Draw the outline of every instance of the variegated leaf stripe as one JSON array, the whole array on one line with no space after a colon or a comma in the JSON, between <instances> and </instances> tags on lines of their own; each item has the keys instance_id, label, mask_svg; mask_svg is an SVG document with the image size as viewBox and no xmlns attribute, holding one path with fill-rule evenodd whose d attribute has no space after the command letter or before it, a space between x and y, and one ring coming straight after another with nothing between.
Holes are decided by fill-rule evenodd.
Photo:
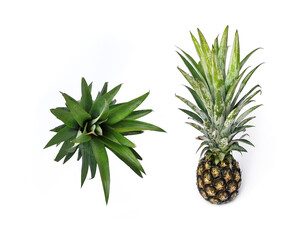
<instances>
[{"instance_id":1,"label":"variegated leaf stripe","mask_svg":"<svg viewBox=\"0 0 284 240\"><path fill-rule=\"evenodd\" d=\"M229 64L228 69L227 75L225 81L226 91L228 91L231 86L236 79L237 79L239 75L240 65L240 55L239 42L239 38L238 33L236 30L235 36L234 43L233 41L233 46L232 50Z\"/></svg>"},{"instance_id":2,"label":"variegated leaf stripe","mask_svg":"<svg viewBox=\"0 0 284 240\"><path fill-rule=\"evenodd\" d=\"M200 59L200 63L205 74L207 83L208 84L211 95L213 96L214 90L211 77L210 71L210 67L208 67L208 62L210 62L210 57L208 52L206 56L203 52L203 50L201 46L196 39L192 33L191 34L192 40L196 49L198 55ZM204 49L208 49L204 46L203 47ZM204 42L203 44L205 44ZM214 102L214 99L213 100Z\"/></svg>"},{"instance_id":3,"label":"variegated leaf stripe","mask_svg":"<svg viewBox=\"0 0 284 240\"><path fill-rule=\"evenodd\" d=\"M202 101L205 105L209 116L212 120L213 114L213 107L212 98L209 91L208 90L205 86L203 82L198 79L195 80L193 77L188 74L178 67L178 69L183 75L193 88L198 95L202 100Z\"/></svg>"},{"instance_id":4,"label":"variegated leaf stripe","mask_svg":"<svg viewBox=\"0 0 284 240\"><path fill-rule=\"evenodd\" d=\"M225 114L224 115L225 107L224 101L225 95L225 91L223 75L217 59L217 54L215 49L213 49L212 52L212 62L211 67L213 82L214 87L215 91L214 93L215 95L214 116L214 122L216 126L217 129L220 129L223 125Z\"/></svg>"},{"instance_id":5,"label":"variegated leaf stripe","mask_svg":"<svg viewBox=\"0 0 284 240\"><path fill-rule=\"evenodd\" d=\"M248 68L246 68L240 75L236 81L234 81L234 82L230 88L226 95L225 101L226 109L226 114L227 116L232 109L233 107L231 104L232 99L235 93L235 90L239 82L244 74Z\"/></svg>"}]
</instances>

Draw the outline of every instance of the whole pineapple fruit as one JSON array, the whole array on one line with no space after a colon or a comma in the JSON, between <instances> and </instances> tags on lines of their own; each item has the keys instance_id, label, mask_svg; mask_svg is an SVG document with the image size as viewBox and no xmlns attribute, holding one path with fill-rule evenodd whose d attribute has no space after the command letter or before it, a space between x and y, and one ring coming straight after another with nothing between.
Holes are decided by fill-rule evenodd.
<instances>
[{"instance_id":1,"label":"whole pineapple fruit","mask_svg":"<svg viewBox=\"0 0 284 240\"><path fill-rule=\"evenodd\" d=\"M241 144L253 145L250 141L245 138L249 135L245 134L239 137L240 132L241 133L254 126L246 124L256 116L246 117L253 111L262 105L250 107L243 111L244 108L253 101L254 96L261 92L259 84L255 86L246 93L241 95L244 88L252 75L261 64L257 66L245 75L248 68L242 70L243 66L249 58L258 48L249 53L244 59L240 60L239 40L238 31L236 31L231 53L229 64L226 71L226 64L228 32L228 25L224 31L219 45L217 36L211 49L200 30L198 29L200 44L191 32L193 42L200 60L198 63L188 54L181 49L178 53L191 74L187 73L178 67L178 69L189 83L191 87L186 86L197 104L195 104L188 100L176 95L181 100L193 110L179 109L187 114L193 122L187 122L203 134L196 139L203 141L198 149L202 149L201 156L197 169L197 186L200 193L204 198L212 203L217 204L224 203L233 200L236 196L241 185L241 173L238 162L233 158L232 151L247 152Z\"/></svg>"},{"instance_id":2,"label":"whole pineapple fruit","mask_svg":"<svg viewBox=\"0 0 284 240\"><path fill-rule=\"evenodd\" d=\"M78 150L78 161L82 158L81 177L81 187L83 185L90 169L91 178L95 177L98 167L104 191L106 204L108 202L110 187L110 175L109 162L106 148L110 150L139 176L142 177L145 172L139 160L143 158L134 150L135 144L127 138L130 135L140 134L147 130L164 132L164 130L152 124L136 120L152 112L150 109L144 110L135 110L148 96L149 92L128 102L118 103L114 99L120 88L121 84L108 91L108 83L105 83L102 89L94 99L91 93L92 87L92 83L88 85L84 78L82 78L81 87L82 95L79 102L63 92L62 94L65 100L65 107L59 107L51 110L51 113L60 120L62 124L51 130L56 133L47 144L45 148L55 145L57 146L62 144L58 153L54 160L58 162L62 159L65 164Z\"/></svg>"}]
</instances>

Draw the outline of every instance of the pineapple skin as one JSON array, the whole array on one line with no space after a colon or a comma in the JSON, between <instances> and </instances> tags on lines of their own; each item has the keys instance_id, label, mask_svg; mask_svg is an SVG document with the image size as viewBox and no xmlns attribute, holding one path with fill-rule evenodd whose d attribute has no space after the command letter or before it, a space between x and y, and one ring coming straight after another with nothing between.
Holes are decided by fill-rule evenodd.
<instances>
[{"instance_id":1,"label":"pineapple skin","mask_svg":"<svg viewBox=\"0 0 284 240\"><path fill-rule=\"evenodd\" d=\"M213 204L221 204L229 202L235 199L238 193L238 191L241 185L241 173L239 163L232 157L231 163L226 159L220 162L216 166L214 156L207 161L206 156L200 160L197 169L197 187L202 197L206 200Z\"/></svg>"}]
</instances>

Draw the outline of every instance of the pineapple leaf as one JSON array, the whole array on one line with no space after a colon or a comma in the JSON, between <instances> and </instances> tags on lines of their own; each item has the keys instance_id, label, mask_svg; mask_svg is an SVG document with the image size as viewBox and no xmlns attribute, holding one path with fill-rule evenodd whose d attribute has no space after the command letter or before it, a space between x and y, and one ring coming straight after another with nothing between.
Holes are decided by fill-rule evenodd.
<instances>
[{"instance_id":1,"label":"pineapple leaf","mask_svg":"<svg viewBox=\"0 0 284 240\"><path fill-rule=\"evenodd\" d=\"M249 136L249 134L244 134L239 138L241 139L247 136Z\"/></svg>"},{"instance_id":2,"label":"pineapple leaf","mask_svg":"<svg viewBox=\"0 0 284 240\"><path fill-rule=\"evenodd\" d=\"M260 47L258 48L257 48L250 52L240 63L240 69L241 69L252 54L256 51L263 48Z\"/></svg>"},{"instance_id":3,"label":"pineapple leaf","mask_svg":"<svg viewBox=\"0 0 284 240\"><path fill-rule=\"evenodd\" d=\"M203 77L202 79L201 77L196 71L192 65L186 60L188 59L184 59L186 58L178 52L177 52L179 56L180 56L184 63L185 64L192 75L193 78L195 79L199 79L204 81Z\"/></svg>"},{"instance_id":4,"label":"pineapple leaf","mask_svg":"<svg viewBox=\"0 0 284 240\"><path fill-rule=\"evenodd\" d=\"M199 65L203 70L206 77L206 81L211 93L213 92L213 87L211 81L211 75L210 75L207 63L210 59L210 58L208 59L206 58L210 56L207 50L207 55L203 53L203 49L202 48L196 39L193 35L194 34L190 33L192 38L192 40L196 49L198 55L200 59L200 65ZM206 40L203 39L202 41L204 46L203 47L203 48L208 50L209 46L207 49L206 44ZM210 53L210 48L209 51Z\"/></svg>"},{"instance_id":5,"label":"pineapple leaf","mask_svg":"<svg viewBox=\"0 0 284 240\"><path fill-rule=\"evenodd\" d=\"M200 157L203 156L204 153L208 150L209 150L211 149L207 146L203 148L200 154Z\"/></svg>"},{"instance_id":6,"label":"pineapple leaf","mask_svg":"<svg viewBox=\"0 0 284 240\"><path fill-rule=\"evenodd\" d=\"M120 133L138 131L149 130L154 131L165 132L164 130L156 126L145 122L134 120L123 120L113 125L112 126L113 129Z\"/></svg>"},{"instance_id":7,"label":"pineapple leaf","mask_svg":"<svg viewBox=\"0 0 284 240\"><path fill-rule=\"evenodd\" d=\"M227 114L231 111L232 107L231 102L233 97L235 93L236 88L239 82L244 74L248 68L246 68L239 76L237 80L234 81L232 85L229 89L226 95L225 102L226 110L226 114Z\"/></svg>"},{"instance_id":8,"label":"pineapple leaf","mask_svg":"<svg viewBox=\"0 0 284 240\"><path fill-rule=\"evenodd\" d=\"M221 68L219 66L215 49L213 49L212 54L212 67L211 71L212 71L213 84L215 91L214 90L215 96L214 115L214 121L216 125L216 126L219 130L222 126L224 122L225 103L224 102L225 94L225 90L223 77Z\"/></svg>"},{"instance_id":9,"label":"pineapple leaf","mask_svg":"<svg viewBox=\"0 0 284 240\"><path fill-rule=\"evenodd\" d=\"M101 96L101 98L104 98L107 102L108 104L112 104L110 103L114 100L113 99L120 89L122 84L120 84L108 92ZM104 87L103 88L104 90Z\"/></svg>"},{"instance_id":10,"label":"pineapple leaf","mask_svg":"<svg viewBox=\"0 0 284 240\"><path fill-rule=\"evenodd\" d=\"M263 64L264 63L261 63L248 73L247 75L242 81L239 87L238 91L235 96L233 102L232 100L231 106L233 107L238 99L239 96L245 86L252 75L256 70L257 68Z\"/></svg>"},{"instance_id":11,"label":"pineapple leaf","mask_svg":"<svg viewBox=\"0 0 284 240\"><path fill-rule=\"evenodd\" d=\"M226 89L226 93L227 92L233 83L238 77L239 76L240 64L240 57L239 40L238 31L236 31L235 36L234 43L233 41L233 46L232 50L227 74L225 82Z\"/></svg>"},{"instance_id":12,"label":"pineapple leaf","mask_svg":"<svg viewBox=\"0 0 284 240\"><path fill-rule=\"evenodd\" d=\"M107 153L104 145L98 138L94 138L93 140L89 142L91 149L95 159L96 159L98 165L102 183L104 191L106 204L107 203L109 198L110 184L110 180L109 163Z\"/></svg>"},{"instance_id":13,"label":"pineapple leaf","mask_svg":"<svg viewBox=\"0 0 284 240\"><path fill-rule=\"evenodd\" d=\"M91 178L94 178L96 173L97 163L92 152L92 150L90 144L91 143L84 143L79 145L79 148L82 154L83 162L89 163L89 165L91 173ZM84 171L87 171L85 168ZM83 180L82 178L81 180Z\"/></svg>"},{"instance_id":14,"label":"pineapple leaf","mask_svg":"<svg viewBox=\"0 0 284 240\"><path fill-rule=\"evenodd\" d=\"M183 53L189 60L192 64L196 70L198 74L199 75L201 80L205 82L203 83L206 83L207 84L205 80L205 75L203 70L201 66L200 68L200 64L199 66L194 59L188 54L186 52L179 48Z\"/></svg>"},{"instance_id":15,"label":"pineapple leaf","mask_svg":"<svg viewBox=\"0 0 284 240\"><path fill-rule=\"evenodd\" d=\"M146 99L149 94L149 92L137 98L123 104L111 110L110 111L107 122L110 125L117 123L129 115L134 110Z\"/></svg>"},{"instance_id":16,"label":"pineapple leaf","mask_svg":"<svg viewBox=\"0 0 284 240\"><path fill-rule=\"evenodd\" d=\"M219 48L218 35L215 39L213 47L215 49L217 56L218 54Z\"/></svg>"},{"instance_id":17,"label":"pineapple leaf","mask_svg":"<svg viewBox=\"0 0 284 240\"><path fill-rule=\"evenodd\" d=\"M81 133L80 133L78 137L77 135L77 138L73 140L72 139L72 143L84 143L90 141L92 139L91 135L87 135L87 133L85 132Z\"/></svg>"},{"instance_id":18,"label":"pineapple leaf","mask_svg":"<svg viewBox=\"0 0 284 240\"><path fill-rule=\"evenodd\" d=\"M131 148L129 148L137 159L142 160L143 160L141 156L139 155L135 149Z\"/></svg>"},{"instance_id":19,"label":"pineapple leaf","mask_svg":"<svg viewBox=\"0 0 284 240\"><path fill-rule=\"evenodd\" d=\"M102 96L107 93L108 86L108 82L105 82L101 91L101 94Z\"/></svg>"},{"instance_id":20,"label":"pineapple leaf","mask_svg":"<svg viewBox=\"0 0 284 240\"><path fill-rule=\"evenodd\" d=\"M229 27L227 26L224 31L222 36L218 53L218 59L219 65L221 69L223 75L223 79L226 79L226 73L225 69L226 65L226 59L228 47L227 45L228 35L228 29Z\"/></svg>"},{"instance_id":21,"label":"pineapple leaf","mask_svg":"<svg viewBox=\"0 0 284 240\"><path fill-rule=\"evenodd\" d=\"M47 148L53 145L58 144L69 139L77 133L77 131L73 129L68 127L69 126L66 126L63 128L58 132L56 134L46 145L44 148Z\"/></svg>"},{"instance_id":22,"label":"pineapple leaf","mask_svg":"<svg viewBox=\"0 0 284 240\"><path fill-rule=\"evenodd\" d=\"M66 156L69 152L68 150L73 147L74 144L71 142L71 138L72 140L75 136L76 135L72 135L74 136L64 142L59 151L55 159L55 161L59 162L60 160Z\"/></svg>"},{"instance_id":23,"label":"pineapple leaf","mask_svg":"<svg viewBox=\"0 0 284 240\"><path fill-rule=\"evenodd\" d=\"M243 102L250 98L251 99L254 97L248 97L250 93L251 94L256 88L260 87L258 88L261 88L260 85L257 85L253 87L249 92L244 95L234 107L235 108L242 104ZM253 95L254 96L259 93L261 93L261 90L256 91Z\"/></svg>"},{"instance_id":24,"label":"pineapple leaf","mask_svg":"<svg viewBox=\"0 0 284 240\"><path fill-rule=\"evenodd\" d=\"M243 126L244 125L253 119L257 117L253 116L251 117L250 117L246 119L245 119L238 124L238 126Z\"/></svg>"},{"instance_id":25,"label":"pineapple leaf","mask_svg":"<svg viewBox=\"0 0 284 240\"><path fill-rule=\"evenodd\" d=\"M60 120L67 126L71 128L77 129L78 127L78 125L71 112L63 110L64 109L59 108L55 108L50 110L53 115Z\"/></svg>"},{"instance_id":26,"label":"pineapple leaf","mask_svg":"<svg viewBox=\"0 0 284 240\"><path fill-rule=\"evenodd\" d=\"M257 109L258 107L262 106L262 104L258 104L260 105L257 105L253 107L252 107L244 112L244 113L240 115L238 119L236 121L237 124L241 122L245 117L253 111Z\"/></svg>"},{"instance_id":27,"label":"pineapple leaf","mask_svg":"<svg viewBox=\"0 0 284 240\"><path fill-rule=\"evenodd\" d=\"M198 148L196 152L196 153L205 145L209 145L209 142L207 141L203 141Z\"/></svg>"},{"instance_id":28,"label":"pineapple leaf","mask_svg":"<svg viewBox=\"0 0 284 240\"><path fill-rule=\"evenodd\" d=\"M246 152L248 151L237 143L233 143L235 144L232 144L228 151L228 152L233 151L235 150L241 152L239 153Z\"/></svg>"},{"instance_id":29,"label":"pineapple leaf","mask_svg":"<svg viewBox=\"0 0 284 240\"><path fill-rule=\"evenodd\" d=\"M203 102L194 90L187 86L185 86L190 92L194 99L197 104L198 108L199 107L207 116L208 114L207 110Z\"/></svg>"},{"instance_id":30,"label":"pineapple leaf","mask_svg":"<svg viewBox=\"0 0 284 240\"><path fill-rule=\"evenodd\" d=\"M89 158L84 155L84 151L82 151L82 159L81 174L81 187L82 187L84 183L88 173L89 165Z\"/></svg>"},{"instance_id":31,"label":"pineapple leaf","mask_svg":"<svg viewBox=\"0 0 284 240\"><path fill-rule=\"evenodd\" d=\"M190 116L190 118L196 121L201 124L203 124L203 120L196 114L192 112L185 109L182 109L180 108L178 109L185 113L189 116Z\"/></svg>"},{"instance_id":32,"label":"pineapple leaf","mask_svg":"<svg viewBox=\"0 0 284 240\"><path fill-rule=\"evenodd\" d=\"M93 82L92 82L87 86L89 87L89 91L92 92L92 88Z\"/></svg>"},{"instance_id":33,"label":"pineapple leaf","mask_svg":"<svg viewBox=\"0 0 284 240\"><path fill-rule=\"evenodd\" d=\"M174 95L178 98L191 108L196 114L197 112L197 115L201 117L204 121L208 120L208 118L206 114L195 105L188 100L178 95Z\"/></svg>"},{"instance_id":34,"label":"pineapple leaf","mask_svg":"<svg viewBox=\"0 0 284 240\"><path fill-rule=\"evenodd\" d=\"M133 172L135 172L139 177L143 178L143 176L139 168L131 162L122 156L120 155L116 152L110 149L116 156L126 164L129 168L133 170Z\"/></svg>"},{"instance_id":35,"label":"pineapple leaf","mask_svg":"<svg viewBox=\"0 0 284 240\"><path fill-rule=\"evenodd\" d=\"M63 163L64 165L69 159L73 158L72 157L75 153L77 149L77 147L73 152L69 152L65 157Z\"/></svg>"},{"instance_id":36,"label":"pineapple leaf","mask_svg":"<svg viewBox=\"0 0 284 240\"><path fill-rule=\"evenodd\" d=\"M91 116L96 119L94 119L92 120L92 124L96 123L99 120L105 120L109 115L109 104L108 104L106 99L104 98L99 98L94 102L90 111Z\"/></svg>"},{"instance_id":37,"label":"pineapple leaf","mask_svg":"<svg viewBox=\"0 0 284 240\"><path fill-rule=\"evenodd\" d=\"M185 122L190 125L199 131L205 134L206 134L206 130L205 132L204 130L200 125L193 123L189 122Z\"/></svg>"},{"instance_id":38,"label":"pineapple leaf","mask_svg":"<svg viewBox=\"0 0 284 240\"><path fill-rule=\"evenodd\" d=\"M254 144L252 144L249 140L245 139L240 139L242 138L238 139L233 140L237 142L242 142L252 146L255 147Z\"/></svg>"},{"instance_id":39,"label":"pineapple leaf","mask_svg":"<svg viewBox=\"0 0 284 240\"><path fill-rule=\"evenodd\" d=\"M91 108L93 102L91 92L89 86L88 86L86 81L83 77L81 83L81 94L82 94L80 103L84 110L85 109L88 113Z\"/></svg>"},{"instance_id":40,"label":"pineapple leaf","mask_svg":"<svg viewBox=\"0 0 284 240\"><path fill-rule=\"evenodd\" d=\"M60 125L50 130L50 131L54 132L58 132L66 126L67 125L64 124Z\"/></svg>"},{"instance_id":41,"label":"pineapple leaf","mask_svg":"<svg viewBox=\"0 0 284 240\"><path fill-rule=\"evenodd\" d=\"M148 109L150 110L146 109L148 110L140 110L134 111L126 117L123 119L128 120L134 120L142 117L152 112L152 110Z\"/></svg>"},{"instance_id":42,"label":"pineapple leaf","mask_svg":"<svg viewBox=\"0 0 284 240\"><path fill-rule=\"evenodd\" d=\"M206 105L205 110L206 108L206 106L209 110L211 109L212 111L212 99L210 94L207 88L205 87L203 88L204 85L197 79L195 79L178 67L178 69L183 75L189 83L193 88L194 90L197 94L199 98L202 102L203 106L204 104ZM189 89L186 85L185 87L187 87L189 91Z\"/></svg>"},{"instance_id":43,"label":"pineapple leaf","mask_svg":"<svg viewBox=\"0 0 284 240\"><path fill-rule=\"evenodd\" d=\"M222 74L222 70L219 64L217 57L217 53L215 47L212 51L211 56L211 62L212 60L211 67L211 72L213 79L213 85L215 90L219 90L222 98L223 100L225 97L225 92L224 79ZM215 92L215 98L217 98L216 94Z\"/></svg>"},{"instance_id":44,"label":"pineapple leaf","mask_svg":"<svg viewBox=\"0 0 284 240\"><path fill-rule=\"evenodd\" d=\"M82 156L82 153L79 147L78 152L77 161L79 161L80 160Z\"/></svg>"},{"instance_id":45,"label":"pineapple leaf","mask_svg":"<svg viewBox=\"0 0 284 240\"><path fill-rule=\"evenodd\" d=\"M239 133L243 131L246 131L247 128L256 127L252 125L242 125L244 126L236 127L233 132L234 133Z\"/></svg>"},{"instance_id":46,"label":"pineapple leaf","mask_svg":"<svg viewBox=\"0 0 284 240\"><path fill-rule=\"evenodd\" d=\"M141 134L145 131L129 131L127 132L119 132L124 136L126 136L133 135Z\"/></svg>"},{"instance_id":47,"label":"pineapple leaf","mask_svg":"<svg viewBox=\"0 0 284 240\"><path fill-rule=\"evenodd\" d=\"M124 158L125 161L134 166L140 171L144 173L146 172L144 170L140 163L132 152L128 147L123 146L108 139L104 137L100 138L105 145L105 146L115 153Z\"/></svg>"},{"instance_id":48,"label":"pineapple leaf","mask_svg":"<svg viewBox=\"0 0 284 240\"><path fill-rule=\"evenodd\" d=\"M77 101L68 95L64 93L62 93L62 94L65 99L66 103L72 114L74 118L81 127L83 127L84 122L87 120L91 119L91 115L85 111Z\"/></svg>"},{"instance_id":49,"label":"pineapple leaf","mask_svg":"<svg viewBox=\"0 0 284 240\"><path fill-rule=\"evenodd\" d=\"M122 145L133 148L135 147L135 144L133 143L121 134L113 129L114 128L108 127L106 127L104 133L104 135L105 137L110 139L111 140L115 138L118 142L119 143Z\"/></svg>"}]
</instances>

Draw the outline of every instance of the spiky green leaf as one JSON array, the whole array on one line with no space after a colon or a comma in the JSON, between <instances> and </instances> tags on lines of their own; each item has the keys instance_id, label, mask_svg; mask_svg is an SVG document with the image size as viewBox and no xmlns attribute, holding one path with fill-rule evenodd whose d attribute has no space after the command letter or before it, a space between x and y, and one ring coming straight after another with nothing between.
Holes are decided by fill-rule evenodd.
<instances>
[{"instance_id":1,"label":"spiky green leaf","mask_svg":"<svg viewBox=\"0 0 284 240\"><path fill-rule=\"evenodd\" d=\"M252 51L245 57L244 58L240 63L240 69L243 67L246 62L254 52L260 49L263 49L260 47L258 48L257 48Z\"/></svg>"},{"instance_id":2,"label":"spiky green leaf","mask_svg":"<svg viewBox=\"0 0 284 240\"><path fill-rule=\"evenodd\" d=\"M140 171L144 173L146 173L145 172L142 166L135 156L129 148L121 145L110 140L104 137L101 138L102 141L106 146L108 148L112 151L121 156L131 165L133 165Z\"/></svg>"},{"instance_id":3,"label":"spiky green leaf","mask_svg":"<svg viewBox=\"0 0 284 240\"><path fill-rule=\"evenodd\" d=\"M201 124L203 124L203 120L196 114L194 112L188 111L189 110L179 108L179 110L180 110L185 113L189 116L190 116L190 118L196 121Z\"/></svg>"},{"instance_id":4,"label":"spiky green leaf","mask_svg":"<svg viewBox=\"0 0 284 240\"><path fill-rule=\"evenodd\" d=\"M134 120L142 117L147 115L153 111L154 110L148 109L146 110L140 110L134 111L126 117L123 119L128 120Z\"/></svg>"},{"instance_id":5,"label":"spiky green leaf","mask_svg":"<svg viewBox=\"0 0 284 240\"><path fill-rule=\"evenodd\" d=\"M260 64L257 66L251 71L247 74L247 75L242 81L236 94L233 101L232 102L231 106L233 107L238 99L239 97L239 96L244 88L248 81L252 75L256 70L257 68L263 64L262 62L261 64Z\"/></svg>"},{"instance_id":6,"label":"spiky green leaf","mask_svg":"<svg viewBox=\"0 0 284 240\"><path fill-rule=\"evenodd\" d=\"M72 114L74 118L81 127L83 127L85 121L91 119L91 115L85 111L77 101L68 95L64 93L62 93L62 94L65 99L66 103Z\"/></svg>"},{"instance_id":7,"label":"spiky green leaf","mask_svg":"<svg viewBox=\"0 0 284 240\"><path fill-rule=\"evenodd\" d=\"M104 144L98 138L94 138L89 143L92 150L93 155L96 160L98 165L102 183L104 191L106 204L107 203L109 198L110 184L110 180L109 163L107 153Z\"/></svg>"},{"instance_id":8,"label":"spiky green leaf","mask_svg":"<svg viewBox=\"0 0 284 240\"><path fill-rule=\"evenodd\" d=\"M155 126L155 125L140 121L134 120L123 120L119 122L113 125L112 124L112 128L121 133L126 132L140 131L147 130L163 132L165 132L164 130L159 127Z\"/></svg>"},{"instance_id":9,"label":"spiky green leaf","mask_svg":"<svg viewBox=\"0 0 284 240\"><path fill-rule=\"evenodd\" d=\"M206 108L203 102L194 90L187 86L185 86L189 91L193 97L198 107L207 115L208 115L207 109Z\"/></svg>"},{"instance_id":10,"label":"spiky green leaf","mask_svg":"<svg viewBox=\"0 0 284 240\"><path fill-rule=\"evenodd\" d=\"M71 112L64 110L61 108L57 108L53 109L50 109L51 113L57 118L62 121L65 125L71 128L77 129L78 128L78 124L74 118Z\"/></svg>"},{"instance_id":11,"label":"spiky green leaf","mask_svg":"<svg viewBox=\"0 0 284 240\"><path fill-rule=\"evenodd\" d=\"M105 137L111 139L109 140L113 140L114 138L122 145L133 148L135 147L135 144L133 143L128 139L118 132L112 128L110 127L106 127L105 130L104 135Z\"/></svg>"},{"instance_id":12,"label":"spiky green leaf","mask_svg":"<svg viewBox=\"0 0 284 240\"><path fill-rule=\"evenodd\" d=\"M84 110L85 109L88 113L91 108L93 102L91 92L89 86L88 86L86 81L83 77L81 83L81 94L82 94L80 103Z\"/></svg>"},{"instance_id":13,"label":"spiky green leaf","mask_svg":"<svg viewBox=\"0 0 284 240\"><path fill-rule=\"evenodd\" d=\"M46 145L44 148L47 148L53 145L58 144L69 139L77 133L77 131L73 129L68 127L69 126L66 126L63 128L58 132L56 134Z\"/></svg>"},{"instance_id":14,"label":"spiky green leaf","mask_svg":"<svg viewBox=\"0 0 284 240\"><path fill-rule=\"evenodd\" d=\"M206 114L195 105L188 100L178 95L174 95L178 98L191 108L196 114L197 112L197 115L201 117L204 121L208 120L208 118Z\"/></svg>"},{"instance_id":15,"label":"spiky green leaf","mask_svg":"<svg viewBox=\"0 0 284 240\"><path fill-rule=\"evenodd\" d=\"M126 117L132 112L146 99L149 94L149 92L145 94L144 94L141 96L123 104L111 110L110 111L107 122L108 124L112 125L119 122L120 121Z\"/></svg>"},{"instance_id":16,"label":"spiky green leaf","mask_svg":"<svg viewBox=\"0 0 284 240\"><path fill-rule=\"evenodd\" d=\"M64 124L60 125L50 130L50 131L54 132L58 132L66 126L67 125Z\"/></svg>"}]
</instances>

